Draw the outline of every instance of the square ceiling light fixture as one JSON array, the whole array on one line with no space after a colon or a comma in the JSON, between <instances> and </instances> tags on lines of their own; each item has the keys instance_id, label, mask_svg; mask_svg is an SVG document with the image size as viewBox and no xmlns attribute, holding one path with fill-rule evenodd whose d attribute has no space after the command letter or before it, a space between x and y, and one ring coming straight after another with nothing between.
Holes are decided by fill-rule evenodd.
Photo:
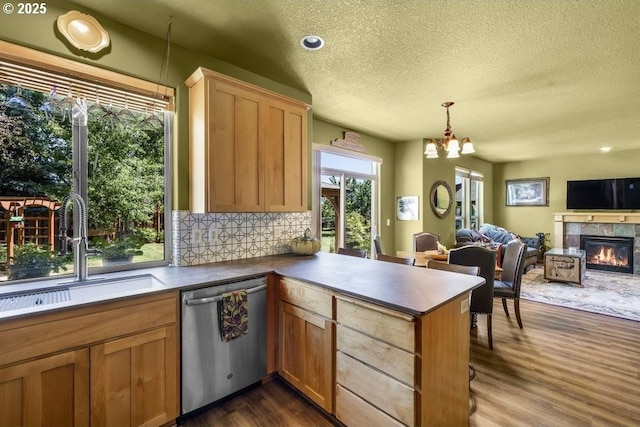
<instances>
[{"instance_id":1,"label":"square ceiling light fixture","mask_svg":"<svg viewBox=\"0 0 640 427\"><path fill-rule=\"evenodd\" d=\"M321 37L313 35L308 35L303 37L300 41L301 46L305 49L314 51L321 49L324 45L324 41Z\"/></svg>"}]
</instances>

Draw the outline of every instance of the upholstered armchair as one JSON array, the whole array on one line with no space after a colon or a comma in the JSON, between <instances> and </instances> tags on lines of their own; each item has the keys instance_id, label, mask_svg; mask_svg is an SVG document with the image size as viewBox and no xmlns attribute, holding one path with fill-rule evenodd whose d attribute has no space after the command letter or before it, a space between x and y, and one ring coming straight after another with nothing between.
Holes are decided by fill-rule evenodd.
<instances>
[{"instance_id":1,"label":"upholstered armchair","mask_svg":"<svg viewBox=\"0 0 640 427\"><path fill-rule=\"evenodd\" d=\"M531 268L536 264L539 259L541 249L544 247L545 237L544 233L540 232L536 234L536 237L521 237L521 240L526 244L525 253L524 268L524 272Z\"/></svg>"}]
</instances>

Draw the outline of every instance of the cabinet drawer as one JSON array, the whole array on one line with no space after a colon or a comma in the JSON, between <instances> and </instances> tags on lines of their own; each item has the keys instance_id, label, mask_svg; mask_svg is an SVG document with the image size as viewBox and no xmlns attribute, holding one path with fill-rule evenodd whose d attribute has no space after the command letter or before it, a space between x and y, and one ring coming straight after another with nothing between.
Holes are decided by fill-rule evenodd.
<instances>
[{"instance_id":1,"label":"cabinet drawer","mask_svg":"<svg viewBox=\"0 0 640 427\"><path fill-rule=\"evenodd\" d=\"M374 426L397 427L402 427L403 424L376 408L372 406L364 400L337 384L336 391L336 417L343 423L348 426Z\"/></svg>"},{"instance_id":2,"label":"cabinet drawer","mask_svg":"<svg viewBox=\"0 0 640 427\"><path fill-rule=\"evenodd\" d=\"M342 324L375 338L403 349L410 352L414 352L415 348L415 322L412 316L397 312L358 300L354 300L339 296L337 300L336 318L338 323Z\"/></svg>"},{"instance_id":3,"label":"cabinet drawer","mask_svg":"<svg viewBox=\"0 0 640 427\"><path fill-rule=\"evenodd\" d=\"M365 335L338 324L337 333L337 349L377 369L386 373L404 383L411 386L415 384L414 368L416 355Z\"/></svg>"},{"instance_id":4,"label":"cabinet drawer","mask_svg":"<svg viewBox=\"0 0 640 427\"><path fill-rule=\"evenodd\" d=\"M408 425L413 425L415 421L415 399L416 393L414 389L379 371L339 351L336 354L336 382L354 393L366 401L390 415Z\"/></svg>"},{"instance_id":5,"label":"cabinet drawer","mask_svg":"<svg viewBox=\"0 0 640 427\"><path fill-rule=\"evenodd\" d=\"M332 293L324 289L298 280L287 278L280 278L280 299L329 319L333 319L333 314Z\"/></svg>"}]
</instances>

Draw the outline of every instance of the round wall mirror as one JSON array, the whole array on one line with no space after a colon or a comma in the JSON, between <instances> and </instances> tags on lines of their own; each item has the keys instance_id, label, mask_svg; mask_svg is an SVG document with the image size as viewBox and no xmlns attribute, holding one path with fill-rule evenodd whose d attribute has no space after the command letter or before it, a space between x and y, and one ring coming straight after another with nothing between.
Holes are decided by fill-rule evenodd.
<instances>
[{"instance_id":1,"label":"round wall mirror","mask_svg":"<svg viewBox=\"0 0 640 427\"><path fill-rule=\"evenodd\" d=\"M435 215L441 218L448 214L451 209L453 202L453 195L452 190L448 183L444 181L436 181L432 187L430 197L430 205Z\"/></svg>"}]
</instances>

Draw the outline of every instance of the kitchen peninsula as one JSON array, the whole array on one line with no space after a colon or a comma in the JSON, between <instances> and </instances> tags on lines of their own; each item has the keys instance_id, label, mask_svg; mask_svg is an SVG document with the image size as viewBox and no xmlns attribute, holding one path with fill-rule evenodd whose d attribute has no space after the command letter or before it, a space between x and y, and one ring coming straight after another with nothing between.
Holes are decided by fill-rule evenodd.
<instances>
[{"instance_id":1,"label":"kitchen peninsula","mask_svg":"<svg viewBox=\"0 0 640 427\"><path fill-rule=\"evenodd\" d=\"M262 275L268 277L268 373L277 373L346 425L356 425L368 422L377 425L468 425L469 291L482 284L482 278L320 252L314 256L274 256L233 261L190 267L153 268L136 272L153 275L165 285L152 291L132 291L130 295L119 294L117 298L103 297L49 308L40 306L37 313L13 316L9 313L0 313L0 344L4 350L0 366L0 380L14 381L16 376L39 361L68 354L74 357L59 361L74 367L71 377L81 386L73 392L89 394L87 388L104 387L104 383L87 385L82 376L94 371L93 362L105 363L108 342L118 342L121 348L142 342L139 338L161 340L166 358L161 370L167 397L174 400L146 418L153 425L162 425L178 416L178 383L176 379L178 347L175 337L179 323L176 308L180 290ZM83 317L96 332L82 331L82 342L69 342L64 349L58 340L46 340L51 332L55 338L60 333L46 328L70 326L76 330ZM108 403L92 401L101 395L91 392L91 409L87 397L76 396L75 420L83 420L97 408L108 413ZM146 304L147 331L123 328L119 320L142 305ZM0 408L0 413L26 406L16 394ZM118 315L107 332L103 327L111 317L104 315L109 310ZM3 288L0 297L10 289ZM24 339L16 339L19 331ZM31 330L38 336L29 336Z\"/></svg>"}]
</instances>

